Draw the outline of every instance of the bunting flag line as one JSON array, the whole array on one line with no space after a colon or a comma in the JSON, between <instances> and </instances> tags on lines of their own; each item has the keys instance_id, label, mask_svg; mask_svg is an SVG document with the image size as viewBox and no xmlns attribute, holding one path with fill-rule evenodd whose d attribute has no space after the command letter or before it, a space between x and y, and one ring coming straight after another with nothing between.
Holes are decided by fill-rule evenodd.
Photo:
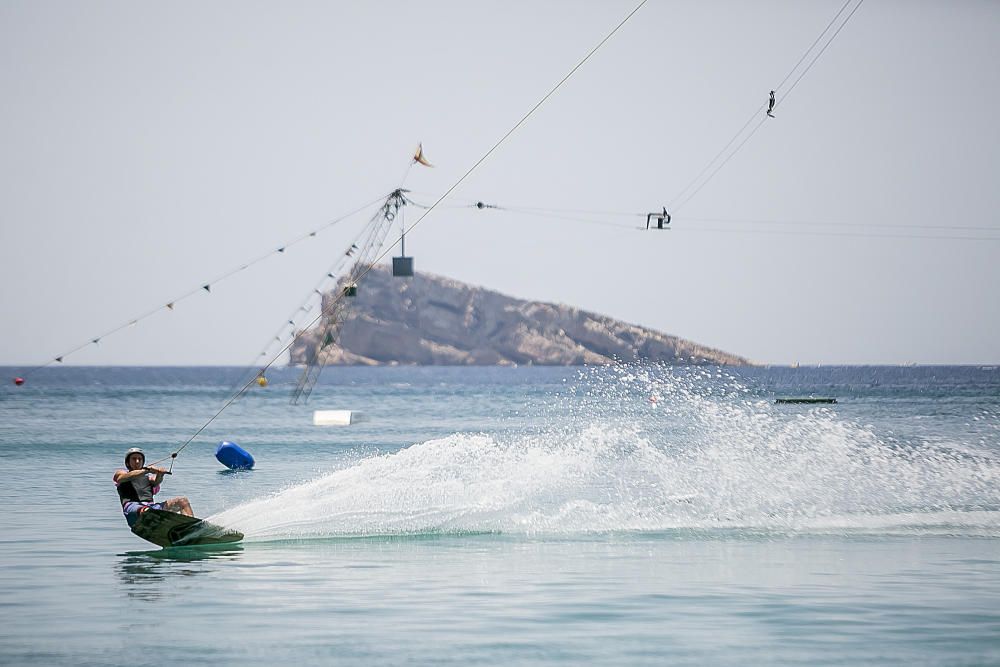
<instances>
[{"instance_id":1,"label":"bunting flag line","mask_svg":"<svg viewBox=\"0 0 1000 667\"><path fill-rule=\"evenodd\" d=\"M185 299L200 291L211 293L211 286L276 254L283 254L290 247L308 238L315 238L318 234L384 200L385 194L368 202L352 211L330 221L319 228L306 233L274 250L268 252L223 274L211 281L205 283L164 304L107 331L101 335L93 338L34 367L22 374L25 377L53 363L63 363L65 358L91 345L96 345L104 338L126 328L130 328L163 309L173 311L178 301Z\"/></svg>"}]
</instances>

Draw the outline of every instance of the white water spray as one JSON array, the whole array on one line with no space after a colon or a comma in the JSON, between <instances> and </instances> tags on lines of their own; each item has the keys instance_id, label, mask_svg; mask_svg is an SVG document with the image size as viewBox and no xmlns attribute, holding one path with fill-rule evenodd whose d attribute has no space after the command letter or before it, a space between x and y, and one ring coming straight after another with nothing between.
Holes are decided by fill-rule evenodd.
<instances>
[{"instance_id":1,"label":"white water spray","mask_svg":"<svg viewBox=\"0 0 1000 667\"><path fill-rule=\"evenodd\" d=\"M276 539L344 536L484 532L512 534L557 534L619 531L736 530L795 532L927 533L1000 535L1000 462L993 451L923 446L906 447L881 441L871 429L842 421L829 409L785 413L756 398L735 380L705 371L681 374L624 368L596 371L545 407L531 433L458 434L414 445L393 454L375 456L268 498L257 500L216 515L211 520L240 529L250 538Z\"/></svg>"}]
</instances>

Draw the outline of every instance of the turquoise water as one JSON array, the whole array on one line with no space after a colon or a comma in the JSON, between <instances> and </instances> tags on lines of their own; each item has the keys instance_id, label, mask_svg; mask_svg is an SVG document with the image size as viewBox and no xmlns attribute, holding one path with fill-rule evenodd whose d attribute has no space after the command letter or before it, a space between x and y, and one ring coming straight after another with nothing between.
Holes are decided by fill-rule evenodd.
<instances>
[{"instance_id":1,"label":"turquoise water","mask_svg":"<svg viewBox=\"0 0 1000 667\"><path fill-rule=\"evenodd\" d=\"M0 388L0 664L161 664L169 662L263 665L295 661L306 664L1000 664L1000 372L990 368L839 368L715 370L625 367L610 369L329 368L307 406L289 405L294 369L273 373L271 385L236 402L179 456L161 495L188 495L198 515L244 530L248 539L237 548L160 550L128 533L110 478L127 447L143 446L152 460L169 454L222 406L239 374L236 369L68 368L40 370L23 387ZM236 440L258 458L257 470L226 472L212 457L222 439ZM313 409L358 409L363 420L348 427L312 427ZM773 405L775 395L836 395L835 406Z\"/></svg>"}]
</instances>

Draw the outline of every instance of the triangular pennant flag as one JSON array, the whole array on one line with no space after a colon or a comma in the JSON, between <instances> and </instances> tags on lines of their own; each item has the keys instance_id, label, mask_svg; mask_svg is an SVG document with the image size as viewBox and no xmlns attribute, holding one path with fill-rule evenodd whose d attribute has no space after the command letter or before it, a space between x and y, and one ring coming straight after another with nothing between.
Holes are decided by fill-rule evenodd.
<instances>
[{"instance_id":1,"label":"triangular pennant flag","mask_svg":"<svg viewBox=\"0 0 1000 667\"><path fill-rule=\"evenodd\" d=\"M310 237L314 237L318 234L316 233L318 232L314 231L309 234Z\"/></svg>"},{"instance_id":2,"label":"triangular pennant flag","mask_svg":"<svg viewBox=\"0 0 1000 667\"><path fill-rule=\"evenodd\" d=\"M279 248L278 248L277 252L282 253L286 252L285 251L285 247L281 247Z\"/></svg>"},{"instance_id":3,"label":"triangular pennant flag","mask_svg":"<svg viewBox=\"0 0 1000 667\"><path fill-rule=\"evenodd\" d=\"M94 344L98 344L100 340L100 338L96 338L92 340L93 345Z\"/></svg>"},{"instance_id":4,"label":"triangular pennant flag","mask_svg":"<svg viewBox=\"0 0 1000 667\"><path fill-rule=\"evenodd\" d=\"M422 142L418 147L413 157L413 163L419 163L424 166L433 167L432 163L429 163L423 155L422 148Z\"/></svg>"},{"instance_id":5,"label":"triangular pennant flag","mask_svg":"<svg viewBox=\"0 0 1000 667\"><path fill-rule=\"evenodd\" d=\"M170 302L166 304L166 306L169 310L173 310L174 308L174 302Z\"/></svg>"},{"instance_id":6,"label":"triangular pennant flag","mask_svg":"<svg viewBox=\"0 0 1000 667\"><path fill-rule=\"evenodd\" d=\"M63 357L61 356L55 358L55 361L61 363L63 362Z\"/></svg>"},{"instance_id":7,"label":"triangular pennant flag","mask_svg":"<svg viewBox=\"0 0 1000 667\"><path fill-rule=\"evenodd\" d=\"M206 284L202 286L202 287L205 291L210 293L210 284Z\"/></svg>"}]
</instances>

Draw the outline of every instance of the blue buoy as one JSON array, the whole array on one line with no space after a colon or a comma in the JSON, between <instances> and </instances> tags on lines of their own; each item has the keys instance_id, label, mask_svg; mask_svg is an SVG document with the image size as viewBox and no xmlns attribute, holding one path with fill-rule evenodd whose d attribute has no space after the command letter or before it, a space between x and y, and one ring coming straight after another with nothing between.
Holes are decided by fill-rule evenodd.
<instances>
[{"instance_id":1,"label":"blue buoy","mask_svg":"<svg viewBox=\"0 0 1000 667\"><path fill-rule=\"evenodd\" d=\"M253 456L248 452L235 443L227 441L221 441L218 446L215 455L218 461L227 467L233 470L248 470L253 468L255 462Z\"/></svg>"}]
</instances>

